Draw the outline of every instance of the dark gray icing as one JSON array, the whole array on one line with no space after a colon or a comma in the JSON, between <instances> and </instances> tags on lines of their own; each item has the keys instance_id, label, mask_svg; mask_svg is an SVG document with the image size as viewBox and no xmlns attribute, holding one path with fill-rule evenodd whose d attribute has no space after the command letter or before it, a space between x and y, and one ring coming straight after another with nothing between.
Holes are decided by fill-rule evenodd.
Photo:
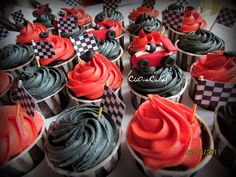
<instances>
[{"instance_id":1,"label":"dark gray icing","mask_svg":"<svg viewBox=\"0 0 236 177\"><path fill-rule=\"evenodd\" d=\"M108 11L107 13L107 17L116 21L119 22L124 19L124 16L120 13L122 12L116 11ZM95 21L98 20L98 16L101 15L105 18L105 12L101 12L95 16Z\"/></svg>"},{"instance_id":2,"label":"dark gray icing","mask_svg":"<svg viewBox=\"0 0 236 177\"><path fill-rule=\"evenodd\" d=\"M59 116L56 121L51 123L46 140L46 152L49 159L54 165L56 167L71 171L77 172L81 172L94 167L100 163L111 154L117 143L118 139L118 130L114 122L104 111L98 121L98 115L99 107L91 105L83 105L81 106L76 106L66 110L61 114Z\"/></svg>"},{"instance_id":3,"label":"dark gray icing","mask_svg":"<svg viewBox=\"0 0 236 177\"><path fill-rule=\"evenodd\" d=\"M102 41L98 41L98 52L100 53L110 60L116 59L119 56L121 48L119 44L116 40L106 40Z\"/></svg>"}]
</instances>

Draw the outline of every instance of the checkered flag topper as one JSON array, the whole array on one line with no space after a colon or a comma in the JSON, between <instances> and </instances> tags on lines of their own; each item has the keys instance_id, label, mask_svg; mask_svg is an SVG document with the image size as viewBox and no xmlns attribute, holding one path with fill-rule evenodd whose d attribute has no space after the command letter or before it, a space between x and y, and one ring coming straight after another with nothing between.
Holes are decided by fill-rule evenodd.
<instances>
[{"instance_id":1,"label":"checkered flag topper","mask_svg":"<svg viewBox=\"0 0 236 177\"><path fill-rule=\"evenodd\" d=\"M234 24L234 23L236 20L236 10L225 7L223 7L220 11L216 19L216 22L224 26L229 27L231 28Z\"/></svg>"},{"instance_id":2,"label":"checkered flag topper","mask_svg":"<svg viewBox=\"0 0 236 177\"><path fill-rule=\"evenodd\" d=\"M18 84L17 93L17 95L19 99L20 104L23 109L25 109L26 113L32 118L34 118L35 107L36 105L36 101L27 91L24 87L23 84Z\"/></svg>"},{"instance_id":3,"label":"checkered flag topper","mask_svg":"<svg viewBox=\"0 0 236 177\"><path fill-rule=\"evenodd\" d=\"M110 115L114 122L120 127L122 122L123 116L125 112L125 105L120 99L114 92L113 90L106 85L104 89L104 93L102 98L100 106L106 113Z\"/></svg>"},{"instance_id":4,"label":"checkered flag topper","mask_svg":"<svg viewBox=\"0 0 236 177\"><path fill-rule=\"evenodd\" d=\"M5 27L0 24L0 40L2 40L2 39L7 37L8 35L8 31Z\"/></svg>"},{"instance_id":5,"label":"checkered flag topper","mask_svg":"<svg viewBox=\"0 0 236 177\"><path fill-rule=\"evenodd\" d=\"M64 0L66 4L67 4L72 7L74 7L78 5L79 4L79 0Z\"/></svg>"},{"instance_id":6,"label":"checkered flag topper","mask_svg":"<svg viewBox=\"0 0 236 177\"><path fill-rule=\"evenodd\" d=\"M171 10L165 10L162 12L163 18L163 25L168 27L169 26L173 28L178 30L181 29L184 15L184 12L180 12Z\"/></svg>"},{"instance_id":7,"label":"checkered flag topper","mask_svg":"<svg viewBox=\"0 0 236 177\"><path fill-rule=\"evenodd\" d=\"M103 9L103 11L108 11L106 12L110 11L113 11L118 10L118 0L104 0Z\"/></svg>"},{"instance_id":8,"label":"checkered flag topper","mask_svg":"<svg viewBox=\"0 0 236 177\"><path fill-rule=\"evenodd\" d=\"M50 41L38 41L34 42L34 40L32 43L34 52L36 57L36 59L54 58L56 55L53 47Z\"/></svg>"},{"instance_id":9,"label":"checkered flag topper","mask_svg":"<svg viewBox=\"0 0 236 177\"><path fill-rule=\"evenodd\" d=\"M16 11L12 13L11 14L12 17L15 22L15 23L19 23L20 24L24 23L24 21L26 21L22 12L22 10L17 10L19 11Z\"/></svg>"},{"instance_id":10,"label":"checkered flag topper","mask_svg":"<svg viewBox=\"0 0 236 177\"><path fill-rule=\"evenodd\" d=\"M73 16L66 18L59 18L57 25L58 29L58 32L61 33L70 33L74 31L75 29L76 31L77 23L76 18Z\"/></svg>"},{"instance_id":11,"label":"checkered flag topper","mask_svg":"<svg viewBox=\"0 0 236 177\"><path fill-rule=\"evenodd\" d=\"M143 0L142 6L145 7L149 8L154 9L155 4L156 0Z\"/></svg>"},{"instance_id":12,"label":"checkered flag topper","mask_svg":"<svg viewBox=\"0 0 236 177\"><path fill-rule=\"evenodd\" d=\"M98 49L98 48L95 38L93 34L83 34L85 35L81 35L75 38L71 38L71 41L73 45L76 52L79 56L84 54L86 51L90 50L97 51Z\"/></svg>"},{"instance_id":13,"label":"checkered flag topper","mask_svg":"<svg viewBox=\"0 0 236 177\"><path fill-rule=\"evenodd\" d=\"M214 109L219 105L224 105L228 102L236 102L236 84L226 83L219 83L214 81L206 80L198 80L198 85L197 83L195 94L195 98L196 104L209 107L210 109Z\"/></svg>"}]
</instances>

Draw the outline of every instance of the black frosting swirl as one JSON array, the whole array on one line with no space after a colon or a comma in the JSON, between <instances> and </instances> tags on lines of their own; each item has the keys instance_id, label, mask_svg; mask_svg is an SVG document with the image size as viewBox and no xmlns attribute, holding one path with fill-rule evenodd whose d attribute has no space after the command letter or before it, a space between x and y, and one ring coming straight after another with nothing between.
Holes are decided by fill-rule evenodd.
<instances>
[{"instance_id":1,"label":"black frosting swirl","mask_svg":"<svg viewBox=\"0 0 236 177\"><path fill-rule=\"evenodd\" d=\"M149 71L140 70L135 68L133 68L131 73L128 79L129 83L132 88L132 89L141 94L146 96L148 94L157 94L164 97L169 97L178 94L184 86L186 81L186 78L182 71L175 65L171 66L173 67L151 67Z\"/></svg>"},{"instance_id":2,"label":"black frosting swirl","mask_svg":"<svg viewBox=\"0 0 236 177\"><path fill-rule=\"evenodd\" d=\"M177 3L170 4L167 8L168 10L179 11L177 12L182 12L186 9L185 8L181 3L175 2Z\"/></svg>"},{"instance_id":3,"label":"black frosting swirl","mask_svg":"<svg viewBox=\"0 0 236 177\"><path fill-rule=\"evenodd\" d=\"M219 107L217 116L218 120L218 122L220 129L222 133L231 144L236 147L236 128L235 130L236 124L236 102L231 102L229 103L228 103L224 106Z\"/></svg>"},{"instance_id":4,"label":"black frosting swirl","mask_svg":"<svg viewBox=\"0 0 236 177\"><path fill-rule=\"evenodd\" d=\"M76 172L80 172L94 167L104 160L105 158L109 156L115 147L117 143L118 139L118 130L114 122L104 111L98 121L98 115L99 107L91 105L83 105L81 106L76 106L66 110L61 114L59 116L57 120L50 125L46 141L46 151L48 159L53 163L55 167L61 168L67 170Z\"/></svg>"},{"instance_id":5,"label":"black frosting swirl","mask_svg":"<svg viewBox=\"0 0 236 177\"><path fill-rule=\"evenodd\" d=\"M71 38L69 37L75 38L83 34L85 31L84 27L80 26L76 26L76 29L72 31L74 32L65 33L61 33L61 36L67 38Z\"/></svg>"},{"instance_id":6,"label":"black frosting swirl","mask_svg":"<svg viewBox=\"0 0 236 177\"><path fill-rule=\"evenodd\" d=\"M143 15L138 16L135 21L131 23L128 27L128 31L132 34L137 36L141 30L142 29L146 31L151 32L155 30L156 31L160 31L161 26L161 22L157 19L153 18L155 17L148 16L145 14L141 14Z\"/></svg>"},{"instance_id":7,"label":"black frosting swirl","mask_svg":"<svg viewBox=\"0 0 236 177\"><path fill-rule=\"evenodd\" d=\"M119 43L115 40L106 40L102 41L98 41L98 52L100 53L110 60L116 59L119 55L121 51L119 50L121 49Z\"/></svg>"},{"instance_id":8,"label":"black frosting swirl","mask_svg":"<svg viewBox=\"0 0 236 177\"><path fill-rule=\"evenodd\" d=\"M48 7L47 6L45 7L44 8L45 13L43 14L39 14L35 15L37 16L35 20L33 22L41 23L42 24L48 28L53 27L53 21L56 17L53 13L52 15L52 10ZM34 14L36 12L33 12L33 16Z\"/></svg>"},{"instance_id":9,"label":"black frosting swirl","mask_svg":"<svg viewBox=\"0 0 236 177\"><path fill-rule=\"evenodd\" d=\"M42 99L54 93L60 89L65 83L66 81L66 77L63 71L59 69L55 68L41 67L34 66L32 67L27 67L25 71L21 73L20 77L25 88L29 93L32 96L37 100Z\"/></svg>"},{"instance_id":10,"label":"black frosting swirl","mask_svg":"<svg viewBox=\"0 0 236 177\"><path fill-rule=\"evenodd\" d=\"M188 35L181 36L177 45L178 45L178 47L184 51L195 54L203 55L211 52L224 49L224 41L220 38L212 33L212 32L202 29L198 29L196 32L192 32L187 34Z\"/></svg>"},{"instance_id":11,"label":"black frosting swirl","mask_svg":"<svg viewBox=\"0 0 236 177\"><path fill-rule=\"evenodd\" d=\"M108 11L107 13L107 17L116 21L119 22L124 19L124 16L120 13L122 12L116 11ZM105 17L105 12L101 12L95 16L95 21L98 20L98 16L101 16L102 15L104 19Z\"/></svg>"},{"instance_id":12,"label":"black frosting swirl","mask_svg":"<svg viewBox=\"0 0 236 177\"><path fill-rule=\"evenodd\" d=\"M0 49L0 69L5 70L12 69L22 65L26 63L31 60L34 54L34 53L33 49L29 46L22 44L10 44L10 45L3 47L5 48Z\"/></svg>"}]
</instances>

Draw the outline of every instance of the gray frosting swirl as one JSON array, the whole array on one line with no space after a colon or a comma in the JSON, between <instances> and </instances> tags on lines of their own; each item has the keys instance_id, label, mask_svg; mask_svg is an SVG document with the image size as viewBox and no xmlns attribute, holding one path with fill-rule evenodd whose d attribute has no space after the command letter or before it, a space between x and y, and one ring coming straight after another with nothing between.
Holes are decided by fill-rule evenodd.
<instances>
[{"instance_id":1,"label":"gray frosting swirl","mask_svg":"<svg viewBox=\"0 0 236 177\"><path fill-rule=\"evenodd\" d=\"M22 83L25 88L29 93L32 96L37 100L42 99L54 93L60 89L65 83L66 81L66 77L63 71L59 69L55 68L41 67L34 66L32 67L27 67L25 71L21 73L20 77L22 81Z\"/></svg>"},{"instance_id":2,"label":"gray frosting swirl","mask_svg":"<svg viewBox=\"0 0 236 177\"><path fill-rule=\"evenodd\" d=\"M119 22L124 19L124 16L120 13L122 12L116 11L108 11L107 13L107 17L116 21ZM102 15L105 19L105 12L101 12L95 16L95 22L97 20L98 16Z\"/></svg>"},{"instance_id":3,"label":"gray frosting swirl","mask_svg":"<svg viewBox=\"0 0 236 177\"><path fill-rule=\"evenodd\" d=\"M166 8L169 10L177 11L182 12L186 9L185 8L181 3L176 2L176 3L171 4Z\"/></svg>"},{"instance_id":4,"label":"gray frosting swirl","mask_svg":"<svg viewBox=\"0 0 236 177\"><path fill-rule=\"evenodd\" d=\"M128 25L128 30L131 34L135 35L139 35L139 33L141 30L141 29L151 32L155 30L156 31L160 31L161 26L161 22L157 19L153 18L155 17L148 16L145 14L141 14L143 15L138 16L134 22L130 23L129 27Z\"/></svg>"},{"instance_id":5,"label":"gray frosting swirl","mask_svg":"<svg viewBox=\"0 0 236 177\"><path fill-rule=\"evenodd\" d=\"M129 83L132 88L132 89L141 94L146 96L148 94L157 94L164 97L169 97L177 94L181 91L184 86L186 81L186 77L185 76L178 66L174 65L171 67L154 67L148 68L150 69L146 71L133 68L131 73L128 79Z\"/></svg>"},{"instance_id":6,"label":"gray frosting swirl","mask_svg":"<svg viewBox=\"0 0 236 177\"><path fill-rule=\"evenodd\" d=\"M75 38L83 34L85 31L84 27L80 26L76 26L76 29L72 31L74 32L66 33L61 33L61 36L67 38L71 38L69 37Z\"/></svg>"},{"instance_id":7,"label":"gray frosting swirl","mask_svg":"<svg viewBox=\"0 0 236 177\"><path fill-rule=\"evenodd\" d=\"M224 49L225 44L223 40L209 31L203 29L199 29L195 32L192 32L180 37L179 40L178 44L177 44L179 48L187 52L189 52L195 54L203 55L211 52Z\"/></svg>"},{"instance_id":8,"label":"gray frosting swirl","mask_svg":"<svg viewBox=\"0 0 236 177\"><path fill-rule=\"evenodd\" d=\"M26 63L31 60L34 55L34 53L33 49L29 46L22 44L8 44L10 45L3 47L5 48L0 49L0 69L5 70L12 69L22 65Z\"/></svg>"},{"instance_id":9,"label":"gray frosting swirl","mask_svg":"<svg viewBox=\"0 0 236 177\"><path fill-rule=\"evenodd\" d=\"M56 121L51 123L46 140L46 154L48 158L54 165L56 167L75 172L81 172L94 167L104 160L105 158L109 156L115 147L118 141L118 130L114 122L107 114L103 112L101 117L98 121L97 115L99 110L99 106L87 105L83 105L79 106L76 106L66 110L61 114L59 116Z\"/></svg>"},{"instance_id":10,"label":"gray frosting swirl","mask_svg":"<svg viewBox=\"0 0 236 177\"><path fill-rule=\"evenodd\" d=\"M115 40L106 40L102 41L98 41L98 52L100 53L110 60L116 59L119 55L121 51L120 52L120 47L119 43Z\"/></svg>"}]
</instances>

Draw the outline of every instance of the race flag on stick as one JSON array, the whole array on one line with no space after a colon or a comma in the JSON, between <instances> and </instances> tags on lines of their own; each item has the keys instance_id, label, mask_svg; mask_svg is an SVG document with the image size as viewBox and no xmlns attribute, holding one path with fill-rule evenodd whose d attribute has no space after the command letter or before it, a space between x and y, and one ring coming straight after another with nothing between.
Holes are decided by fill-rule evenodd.
<instances>
[{"instance_id":1,"label":"race flag on stick","mask_svg":"<svg viewBox=\"0 0 236 177\"><path fill-rule=\"evenodd\" d=\"M143 0L142 6L145 7L149 8L154 9L155 4L156 0Z\"/></svg>"},{"instance_id":2,"label":"race flag on stick","mask_svg":"<svg viewBox=\"0 0 236 177\"><path fill-rule=\"evenodd\" d=\"M231 28L234 24L234 23L236 20L236 11L235 9L231 9L227 7L223 7L220 11L216 19L216 23L218 23L224 26L229 27Z\"/></svg>"},{"instance_id":3,"label":"race flag on stick","mask_svg":"<svg viewBox=\"0 0 236 177\"><path fill-rule=\"evenodd\" d=\"M58 28L58 32L61 33L70 33L74 31L75 30L76 30L77 25L77 21L75 16L70 16L72 17L64 18L59 18L58 21L57 26Z\"/></svg>"},{"instance_id":4,"label":"race flag on stick","mask_svg":"<svg viewBox=\"0 0 236 177\"><path fill-rule=\"evenodd\" d=\"M15 23L22 24L27 20L24 18L24 13L23 15L22 10L17 10L19 11L12 12L11 15L13 19L15 22Z\"/></svg>"},{"instance_id":5,"label":"race flag on stick","mask_svg":"<svg viewBox=\"0 0 236 177\"><path fill-rule=\"evenodd\" d=\"M41 59L50 58L54 58L56 55L53 47L50 41L32 41L33 49L37 60Z\"/></svg>"},{"instance_id":6,"label":"race flag on stick","mask_svg":"<svg viewBox=\"0 0 236 177\"><path fill-rule=\"evenodd\" d=\"M104 12L113 11L118 10L118 0L104 0L103 9Z\"/></svg>"},{"instance_id":7,"label":"race flag on stick","mask_svg":"<svg viewBox=\"0 0 236 177\"><path fill-rule=\"evenodd\" d=\"M0 40L1 40L7 37L9 32L8 31L5 27L0 24Z\"/></svg>"},{"instance_id":8,"label":"race flag on stick","mask_svg":"<svg viewBox=\"0 0 236 177\"><path fill-rule=\"evenodd\" d=\"M111 116L111 117L118 126L120 127L122 123L124 112L125 114L125 110L126 106L125 105L120 99L109 86L105 85L104 92L103 96L101 101L100 108L101 109L109 115Z\"/></svg>"},{"instance_id":9,"label":"race flag on stick","mask_svg":"<svg viewBox=\"0 0 236 177\"><path fill-rule=\"evenodd\" d=\"M72 7L74 7L78 5L79 4L79 0L64 0L66 4L67 4Z\"/></svg>"},{"instance_id":10,"label":"race flag on stick","mask_svg":"<svg viewBox=\"0 0 236 177\"><path fill-rule=\"evenodd\" d=\"M182 12L171 10L165 10L162 12L163 18L163 25L167 27L171 27L178 30L181 28L183 20L184 15L184 11Z\"/></svg>"},{"instance_id":11,"label":"race flag on stick","mask_svg":"<svg viewBox=\"0 0 236 177\"><path fill-rule=\"evenodd\" d=\"M95 38L93 34L83 34L85 35L81 35L75 38L71 38L71 41L78 56L79 56L83 55L86 51L90 50L97 51L98 49L98 48Z\"/></svg>"}]
</instances>

